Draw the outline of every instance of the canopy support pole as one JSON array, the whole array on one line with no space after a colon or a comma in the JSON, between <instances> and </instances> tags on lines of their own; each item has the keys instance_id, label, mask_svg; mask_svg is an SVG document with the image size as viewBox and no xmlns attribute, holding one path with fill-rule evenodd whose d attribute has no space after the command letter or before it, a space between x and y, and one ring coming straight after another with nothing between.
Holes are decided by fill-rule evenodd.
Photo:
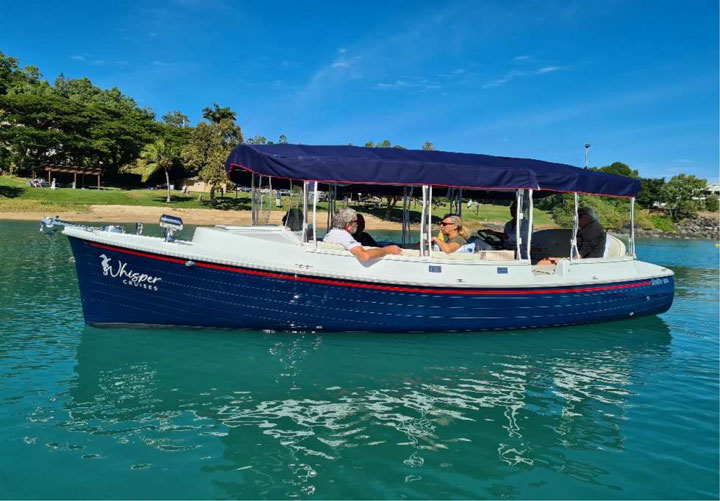
<instances>
[{"instance_id":1,"label":"canopy support pole","mask_svg":"<svg viewBox=\"0 0 720 501\"><path fill-rule=\"evenodd\" d=\"M422 205L420 226L419 245L419 252L421 257L425 255L425 247L424 249L425 241L425 220L426 216L427 194L428 185L422 185Z\"/></svg>"},{"instance_id":2,"label":"canopy support pole","mask_svg":"<svg viewBox=\"0 0 720 501\"><path fill-rule=\"evenodd\" d=\"M635 237L635 227L634 223L635 215L635 197L630 198L631 223L630 228L630 255L634 258L636 258Z\"/></svg>"},{"instance_id":3,"label":"canopy support pole","mask_svg":"<svg viewBox=\"0 0 720 501\"><path fill-rule=\"evenodd\" d=\"M428 201L427 208L428 206L427 227L427 254L430 258L432 255L432 241L431 237L432 227L432 185L428 185Z\"/></svg>"},{"instance_id":4,"label":"canopy support pole","mask_svg":"<svg viewBox=\"0 0 720 501\"><path fill-rule=\"evenodd\" d=\"M462 219L462 208L463 210L462 203L462 197L463 191L461 187L459 190L458 188L458 206L457 204L458 210L458 214Z\"/></svg>"},{"instance_id":5,"label":"canopy support pole","mask_svg":"<svg viewBox=\"0 0 720 501\"><path fill-rule=\"evenodd\" d=\"M317 209L318 189L318 185L317 181L314 181L313 209L313 240L316 250L317 248L317 229L316 231L317 225Z\"/></svg>"},{"instance_id":6,"label":"canopy support pole","mask_svg":"<svg viewBox=\"0 0 720 501\"><path fill-rule=\"evenodd\" d=\"M255 184L255 173L252 173L251 178L251 194L250 192L251 200L251 225L254 226L257 224L256 211L256 207Z\"/></svg>"},{"instance_id":7,"label":"canopy support pole","mask_svg":"<svg viewBox=\"0 0 720 501\"><path fill-rule=\"evenodd\" d=\"M577 234L579 227L578 213L579 197L578 193L574 192L574 203L573 226L573 230L571 239L570 260L571 264L574 259L579 258L579 252L577 246Z\"/></svg>"},{"instance_id":8,"label":"canopy support pole","mask_svg":"<svg viewBox=\"0 0 720 501\"><path fill-rule=\"evenodd\" d=\"M307 244L308 228L308 189L309 181L303 181L303 214L302 237L302 242Z\"/></svg>"},{"instance_id":9,"label":"canopy support pole","mask_svg":"<svg viewBox=\"0 0 720 501\"><path fill-rule=\"evenodd\" d=\"M533 189L529 189L529 220L528 224L527 247L526 245L527 253L527 259L531 262L531 248L533 228L533 216L534 210Z\"/></svg>"},{"instance_id":10,"label":"canopy support pole","mask_svg":"<svg viewBox=\"0 0 720 501\"><path fill-rule=\"evenodd\" d=\"M522 209L523 195L523 190L519 189L516 192L516 212L515 216L516 224L516 254L515 252L516 259L520 260L522 259L521 252L521 244L522 240L521 227L522 229L521 219L523 215Z\"/></svg>"}]
</instances>

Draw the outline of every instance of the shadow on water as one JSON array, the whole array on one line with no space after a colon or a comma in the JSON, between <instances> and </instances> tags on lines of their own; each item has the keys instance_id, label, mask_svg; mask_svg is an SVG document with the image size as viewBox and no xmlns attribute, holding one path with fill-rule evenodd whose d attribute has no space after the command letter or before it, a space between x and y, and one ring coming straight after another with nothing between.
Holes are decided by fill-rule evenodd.
<instances>
[{"instance_id":1,"label":"shadow on water","mask_svg":"<svg viewBox=\"0 0 720 501\"><path fill-rule=\"evenodd\" d=\"M509 477L538 468L611 491L615 487L606 483L607 471L574 456L583 451L624 449L623 425L629 400L644 365L654 365L669 355L670 331L662 319L651 317L584 328L481 334L393 335L231 333L220 331L107 331L85 327L77 352L76 378L71 386L67 427L73 431L114 437L116 441L159 452L205 456L209 449L217 454L200 469L214 487L213 497L297 497L316 493L323 497L425 497L444 492L463 497L519 496Z\"/></svg>"}]
</instances>

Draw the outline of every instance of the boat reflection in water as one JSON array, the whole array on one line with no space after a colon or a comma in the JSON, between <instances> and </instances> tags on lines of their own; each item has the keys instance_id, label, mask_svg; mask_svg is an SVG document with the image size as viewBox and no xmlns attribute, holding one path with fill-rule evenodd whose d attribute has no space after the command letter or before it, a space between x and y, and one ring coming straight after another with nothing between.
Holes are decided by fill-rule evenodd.
<instances>
[{"instance_id":1,"label":"boat reflection in water","mask_svg":"<svg viewBox=\"0 0 720 501\"><path fill-rule=\"evenodd\" d=\"M450 492L459 497L518 497L521 486L543 477L543 497L567 497L570 491L553 490L575 485L583 495L610 495L616 487L612 473L613 453L625 450L624 428L636 386L651 384L657 368L668 357L671 337L664 321L655 317L597 325L591 330L550 329L478 336L470 334L416 335L287 335L252 333L230 335L221 331L167 331L161 334L131 329L120 334L89 328L83 331L77 355L76 378L70 389L67 428L115 442L128 468L149 468L183 463L207 477L208 490L197 492L198 475L175 479L176 487L203 497L283 497L316 494L323 497L376 497L429 496L434 492ZM522 483L516 475L528 475Z\"/></svg>"}]
</instances>

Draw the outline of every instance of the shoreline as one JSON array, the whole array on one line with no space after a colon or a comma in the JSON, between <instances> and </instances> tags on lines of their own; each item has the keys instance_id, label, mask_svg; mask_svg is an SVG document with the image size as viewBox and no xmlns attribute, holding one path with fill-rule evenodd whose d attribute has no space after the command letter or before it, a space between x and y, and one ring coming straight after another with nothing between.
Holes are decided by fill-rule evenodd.
<instances>
[{"instance_id":1,"label":"shoreline","mask_svg":"<svg viewBox=\"0 0 720 501\"><path fill-rule=\"evenodd\" d=\"M166 214L180 217L186 225L249 225L251 221L251 211L223 210L213 209L120 205L91 205L88 211L60 211L56 212L46 211L0 211L0 220L29 221L40 221L45 217L58 215L60 219L70 222L95 223L130 223L157 224L161 215ZM637 228L636 236L642 238L698 239L717 239L717 230L707 228L700 232L696 231L665 233L655 230L644 230ZM372 215L364 213L368 230L401 230L401 222L383 220ZM472 221L467 227L473 232L481 228L489 228L501 230L504 225L504 221ZM282 224L283 211L272 211L267 224ZM535 225L537 230L557 228L557 225ZM627 230L609 230L613 233L619 235L628 234ZM325 218L318 217L319 226L324 226ZM418 229L418 224L410 225L414 230Z\"/></svg>"}]
</instances>

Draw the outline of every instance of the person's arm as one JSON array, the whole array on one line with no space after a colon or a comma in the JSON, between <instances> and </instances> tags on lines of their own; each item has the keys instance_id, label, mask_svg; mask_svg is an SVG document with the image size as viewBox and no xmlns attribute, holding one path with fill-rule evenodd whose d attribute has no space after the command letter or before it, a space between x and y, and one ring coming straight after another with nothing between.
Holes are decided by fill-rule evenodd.
<instances>
[{"instance_id":1,"label":"person's arm","mask_svg":"<svg viewBox=\"0 0 720 501\"><path fill-rule=\"evenodd\" d=\"M402 253L402 249L395 245L391 245L386 247L381 248L365 249L361 246L357 245L349 250L359 261L364 262L375 259L381 258L387 255L398 255Z\"/></svg>"},{"instance_id":2,"label":"person's arm","mask_svg":"<svg viewBox=\"0 0 720 501\"><path fill-rule=\"evenodd\" d=\"M509 236L507 233L503 232L499 232L494 230L489 229L485 229L481 231L483 231L490 234L495 236L505 241L509 240Z\"/></svg>"},{"instance_id":3,"label":"person's arm","mask_svg":"<svg viewBox=\"0 0 720 501\"><path fill-rule=\"evenodd\" d=\"M453 242L447 243L437 237L433 237L432 240L444 253L449 254L454 252L458 250L461 245L457 242Z\"/></svg>"}]
</instances>

